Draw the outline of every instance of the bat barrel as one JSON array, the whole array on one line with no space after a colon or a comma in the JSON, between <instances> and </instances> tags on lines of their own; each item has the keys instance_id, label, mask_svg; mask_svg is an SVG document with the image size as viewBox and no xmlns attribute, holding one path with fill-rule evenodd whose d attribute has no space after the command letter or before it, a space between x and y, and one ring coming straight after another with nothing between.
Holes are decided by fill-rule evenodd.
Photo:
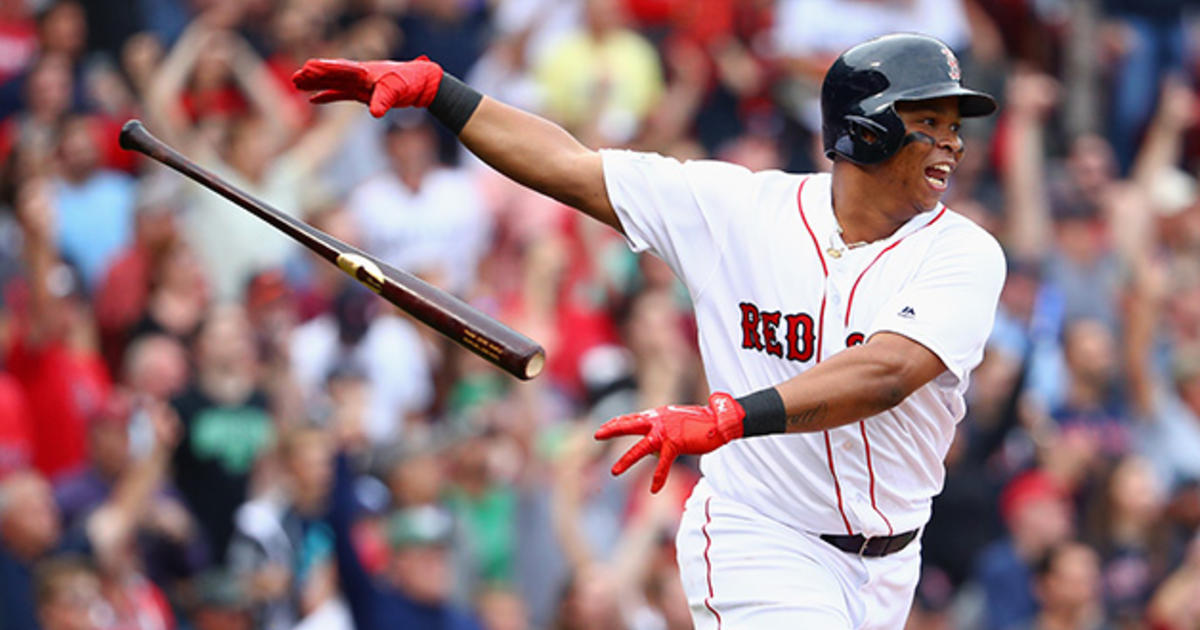
<instances>
[{"instance_id":1,"label":"bat barrel","mask_svg":"<svg viewBox=\"0 0 1200 630\"><path fill-rule=\"evenodd\" d=\"M395 268L263 202L195 163L155 137L137 120L129 120L122 128L119 138L121 148L140 152L168 166L250 212L332 263L387 300L491 363L524 380L533 379L545 366L544 350L536 342L442 290L404 271Z\"/></svg>"}]
</instances>

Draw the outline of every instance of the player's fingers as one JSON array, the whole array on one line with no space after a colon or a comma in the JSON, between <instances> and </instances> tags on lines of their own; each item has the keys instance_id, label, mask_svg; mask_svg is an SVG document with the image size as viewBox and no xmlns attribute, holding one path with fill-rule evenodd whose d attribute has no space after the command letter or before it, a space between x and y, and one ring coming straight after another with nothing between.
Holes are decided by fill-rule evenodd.
<instances>
[{"instance_id":1,"label":"player's fingers","mask_svg":"<svg viewBox=\"0 0 1200 630\"><path fill-rule=\"evenodd\" d=\"M370 113L376 118L382 118L396 103L398 95L389 82L383 81L379 81L375 86L370 98L369 105Z\"/></svg>"},{"instance_id":2,"label":"player's fingers","mask_svg":"<svg viewBox=\"0 0 1200 630\"><path fill-rule=\"evenodd\" d=\"M663 446L659 454L659 460L652 477L651 492L658 493L665 484L672 465L677 455L675 447L668 441Z\"/></svg>"},{"instance_id":3,"label":"player's fingers","mask_svg":"<svg viewBox=\"0 0 1200 630\"><path fill-rule=\"evenodd\" d=\"M347 77L360 76L366 73L366 70L360 62L337 58L317 58L308 60L295 75L310 76Z\"/></svg>"},{"instance_id":4,"label":"player's fingers","mask_svg":"<svg viewBox=\"0 0 1200 630\"><path fill-rule=\"evenodd\" d=\"M612 475L616 476L621 474L642 458L656 450L658 445L648 436L639 441L618 459L611 469Z\"/></svg>"},{"instance_id":5,"label":"player's fingers","mask_svg":"<svg viewBox=\"0 0 1200 630\"><path fill-rule=\"evenodd\" d=\"M619 436L634 435L644 435L649 432L652 423L641 413L635 413L616 417L602 424L595 432L594 438L598 440L604 440Z\"/></svg>"},{"instance_id":6,"label":"player's fingers","mask_svg":"<svg viewBox=\"0 0 1200 630\"><path fill-rule=\"evenodd\" d=\"M355 62L338 59L310 59L298 70L292 76L292 82L298 89L305 90L336 88L344 88L361 83L368 72Z\"/></svg>"},{"instance_id":7,"label":"player's fingers","mask_svg":"<svg viewBox=\"0 0 1200 630\"><path fill-rule=\"evenodd\" d=\"M319 91L309 97L309 101L314 104L322 104L331 102L351 100L360 101L364 100L356 93L350 90L334 89Z\"/></svg>"}]
</instances>

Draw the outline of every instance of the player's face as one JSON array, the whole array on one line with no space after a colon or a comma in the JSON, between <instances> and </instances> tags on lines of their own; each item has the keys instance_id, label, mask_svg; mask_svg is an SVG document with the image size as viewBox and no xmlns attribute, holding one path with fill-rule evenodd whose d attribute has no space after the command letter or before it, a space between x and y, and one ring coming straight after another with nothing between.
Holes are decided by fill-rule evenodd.
<instances>
[{"instance_id":1,"label":"player's face","mask_svg":"<svg viewBox=\"0 0 1200 630\"><path fill-rule=\"evenodd\" d=\"M896 110L906 127L906 134L917 134L920 139L908 143L891 159L882 165L891 177L903 190L903 194L922 210L933 208L949 187L950 178L962 158L963 144L960 136L961 118L959 111L958 97L945 97L926 101L896 103Z\"/></svg>"}]
</instances>

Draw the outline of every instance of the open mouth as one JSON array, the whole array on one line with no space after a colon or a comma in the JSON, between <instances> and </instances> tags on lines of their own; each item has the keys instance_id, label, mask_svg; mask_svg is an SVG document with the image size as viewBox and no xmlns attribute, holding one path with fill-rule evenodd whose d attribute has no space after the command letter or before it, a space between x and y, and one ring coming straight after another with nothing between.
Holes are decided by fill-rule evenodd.
<instances>
[{"instance_id":1,"label":"open mouth","mask_svg":"<svg viewBox=\"0 0 1200 630\"><path fill-rule=\"evenodd\" d=\"M931 187L940 192L944 192L948 187L949 180L952 169L950 165L946 164L938 164L927 167L924 172L924 177Z\"/></svg>"}]
</instances>

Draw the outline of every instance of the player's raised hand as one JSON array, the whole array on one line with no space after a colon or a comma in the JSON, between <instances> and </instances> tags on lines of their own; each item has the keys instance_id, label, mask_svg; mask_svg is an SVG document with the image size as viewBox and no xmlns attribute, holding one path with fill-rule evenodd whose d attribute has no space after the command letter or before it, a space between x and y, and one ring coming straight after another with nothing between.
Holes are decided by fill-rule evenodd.
<instances>
[{"instance_id":1,"label":"player's raised hand","mask_svg":"<svg viewBox=\"0 0 1200 630\"><path fill-rule=\"evenodd\" d=\"M372 115L378 118L394 107L428 107L436 95L444 73L439 65L422 56L409 62L384 61L355 61L343 59L310 59L292 75L292 81L297 89L317 92L309 97L312 103L323 103L345 100L354 100L367 104Z\"/></svg>"},{"instance_id":2,"label":"player's raised hand","mask_svg":"<svg viewBox=\"0 0 1200 630\"><path fill-rule=\"evenodd\" d=\"M612 467L612 475L619 475L648 454L658 453L659 461L652 479L651 491L657 493L664 485L673 460L680 454L702 454L710 452L732 440L742 437L745 412L741 405L729 394L718 392L711 394L707 405L668 405L611 419L597 430L594 437L599 440L629 435L645 436L626 452Z\"/></svg>"}]
</instances>

